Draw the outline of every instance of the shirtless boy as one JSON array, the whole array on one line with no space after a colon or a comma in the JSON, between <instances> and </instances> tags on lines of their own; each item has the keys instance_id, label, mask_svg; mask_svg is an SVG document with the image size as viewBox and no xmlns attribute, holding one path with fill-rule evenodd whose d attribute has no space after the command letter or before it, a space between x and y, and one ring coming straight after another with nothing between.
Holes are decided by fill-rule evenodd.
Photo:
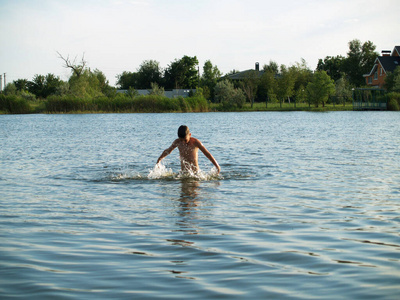
<instances>
[{"instance_id":1,"label":"shirtless boy","mask_svg":"<svg viewBox=\"0 0 400 300\"><path fill-rule=\"evenodd\" d=\"M213 164L217 169L219 174L221 170L220 166L211 154L203 145L198 139L192 137L188 127L183 125L178 128L178 139L175 140L170 147L163 151L163 152L157 161L157 164L164 158L168 155L178 146L180 156L181 164L181 170L184 171L196 172L199 170L198 159L198 150L200 149L203 153Z\"/></svg>"}]
</instances>

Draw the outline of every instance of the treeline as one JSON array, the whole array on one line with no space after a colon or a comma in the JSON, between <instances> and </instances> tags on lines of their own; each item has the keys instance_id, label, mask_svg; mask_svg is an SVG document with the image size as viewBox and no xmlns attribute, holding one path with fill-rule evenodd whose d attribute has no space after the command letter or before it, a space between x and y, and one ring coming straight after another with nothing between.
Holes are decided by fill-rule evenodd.
<instances>
[{"instance_id":1,"label":"treeline","mask_svg":"<svg viewBox=\"0 0 400 300\"><path fill-rule=\"evenodd\" d=\"M352 89L366 85L362 74L368 73L378 55L375 45L369 41L362 43L358 40L349 41L349 50L346 56L329 56L319 60L316 70L312 71L304 60L291 66L280 65L272 60L258 71L247 70L239 81L231 79L239 72L234 70L223 76L219 69L209 61L205 62L201 77L200 75L197 57L184 56L174 61L163 70L156 60L145 60L135 72L125 71L117 76L117 88L110 86L106 77L99 69L91 70L84 59L77 63L59 54L66 68L71 69L71 75L67 82L52 74L37 75L30 81L26 79L19 79L7 85L0 95L0 111L7 113L19 113L40 112L57 113L86 111L103 112L128 112L207 111L212 107L219 110L231 110L240 109L247 103L252 107L255 102L273 103L281 105L286 102L312 105L316 107L332 102L337 104L351 101ZM396 100L400 91L400 67L395 72L387 76L385 87L391 94L390 108L396 110L400 103ZM170 99L164 96L165 89L196 89L197 93L188 98ZM139 96L136 90L147 89L151 93L147 96ZM117 89L127 91L119 93Z\"/></svg>"}]
</instances>

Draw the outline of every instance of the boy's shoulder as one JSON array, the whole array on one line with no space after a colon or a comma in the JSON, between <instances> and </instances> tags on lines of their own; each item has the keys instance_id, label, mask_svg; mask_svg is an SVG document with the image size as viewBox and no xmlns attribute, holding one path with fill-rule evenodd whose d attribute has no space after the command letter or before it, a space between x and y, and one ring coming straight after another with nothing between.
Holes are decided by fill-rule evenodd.
<instances>
[{"instance_id":1,"label":"boy's shoulder","mask_svg":"<svg viewBox=\"0 0 400 300\"><path fill-rule=\"evenodd\" d=\"M191 138L191 143L192 141L193 145L198 146L198 145L202 145L201 141L199 139L192 137Z\"/></svg>"}]
</instances>

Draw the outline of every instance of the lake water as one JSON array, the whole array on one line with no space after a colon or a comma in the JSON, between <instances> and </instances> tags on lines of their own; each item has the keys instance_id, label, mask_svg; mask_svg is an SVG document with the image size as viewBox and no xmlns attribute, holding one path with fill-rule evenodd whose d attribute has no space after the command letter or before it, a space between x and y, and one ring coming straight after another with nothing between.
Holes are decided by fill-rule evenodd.
<instances>
[{"instance_id":1,"label":"lake water","mask_svg":"<svg viewBox=\"0 0 400 300\"><path fill-rule=\"evenodd\" d=\"M257 112L251 113L49 115L0 115L0 298L53 299L216 299L400 299L400 114L395 112L341 112L319 113L295 112ZM220 176L213 175L211 163L199 152L199 161L203 174L198 178L180 177L178 151L174 150L163 162L167 171L157 173L153 168L159 155L176 137L177 128L182 124L188 125L194 137L198 137L223 167Z\"/></svg>"}]
</instances>

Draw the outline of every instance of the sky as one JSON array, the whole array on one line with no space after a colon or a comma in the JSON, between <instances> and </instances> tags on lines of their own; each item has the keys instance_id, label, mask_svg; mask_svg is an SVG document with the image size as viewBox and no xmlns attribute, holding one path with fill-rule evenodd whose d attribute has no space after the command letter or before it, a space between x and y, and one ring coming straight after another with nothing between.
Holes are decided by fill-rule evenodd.
<instances>
[{"instance_id":1,"label":"sky","mask_svg":"<svg viewBox=\"0 0 400 300\"><path fill-rule=\"evenodd\" d=\"M369 40L376 45L378 53L382 50L393 50L394 46L400 45L400 9L396 0L252 0L0 0L0 74L6 73L6 83L19 79L32 80L36 74L45 75L51 73L67 81L71 73L64 65L57 52L78 62L84 57L89 68L103 71L111 85L115 85L117 75L125 71L135 72L145 60L157 60L163 69L184 55L197 57L201 73L205 61L210 60L224 75L234 69L241 71L253 68L256 61L262 66L272 61L289 66L305 60L310 69L315 70L319 59L329 56L346 55L349 41L359 39L362 43Z\"/></svg>"}]
</instances>

